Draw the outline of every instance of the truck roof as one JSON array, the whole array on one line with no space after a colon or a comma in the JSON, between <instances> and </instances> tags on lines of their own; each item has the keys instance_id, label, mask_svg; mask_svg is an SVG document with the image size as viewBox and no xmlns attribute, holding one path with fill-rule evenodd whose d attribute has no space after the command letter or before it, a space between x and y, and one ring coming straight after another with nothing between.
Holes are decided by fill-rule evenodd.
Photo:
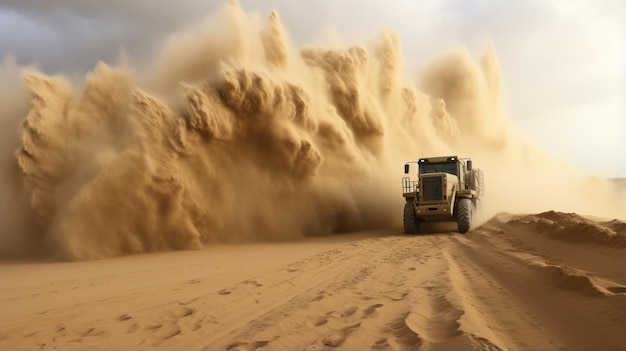
<instances>
[{"instance_id":1,"label":"truck roof","mask_svg":"<svg viewBox=\"0 0 626 351\"><path fill-rule=\"evenodd\" d=\"M441 163L446 162L455 161L459 160L459 157L455 155L451 156L445 156L431 157L421 158L419 159L419 163Z\"/></svg>"}]
</instances>

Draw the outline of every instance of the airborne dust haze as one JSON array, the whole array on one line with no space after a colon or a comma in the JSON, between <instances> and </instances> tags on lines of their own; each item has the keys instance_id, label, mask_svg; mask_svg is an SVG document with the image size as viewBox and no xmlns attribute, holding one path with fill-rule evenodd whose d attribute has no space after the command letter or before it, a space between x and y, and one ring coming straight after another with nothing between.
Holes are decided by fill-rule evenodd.
<instances>
[{"instance_id":1,"label":"airborne dust haze","mask_svg":"<svg viewBox=\"0 0 626 351\"><path fill-rule=\"evenodd\" d=\"M48 76L30 68L18 67L8 59L0 68L0 125L2 133L0 148L0 257L16 257L36 254L69 259L88 259L155 251L198 248L207 243L283 239L400 225L402 204L400 181L404 162L428 155L451 154L474 158L474 164L485 171L487 192L483 217L499 212L557 210L618 217L625 209L613 206L612 185L605 180L584 175L527 144L509 128L501 96L501 75L494 47L490 47L478 62L463 50L442 55L423 71L419 88L405 74L400 38L392 31L384 31L372 43L341 48L311 47L293 48L276 13L271 14L265 23L260 23L232 3L207 22L172 37L154 60L135 70L128 65L113 67L100 63L79 85L62 76Z\"/></svg>"}]
</instances>

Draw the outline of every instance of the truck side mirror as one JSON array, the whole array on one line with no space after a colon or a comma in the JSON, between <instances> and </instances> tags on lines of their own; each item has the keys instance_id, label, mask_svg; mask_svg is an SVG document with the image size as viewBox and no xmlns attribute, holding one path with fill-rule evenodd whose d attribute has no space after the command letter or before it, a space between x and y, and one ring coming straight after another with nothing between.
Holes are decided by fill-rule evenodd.
<instances>
[{"instance_id":1,"label":"truck side mirror","mask_svg":"<svg viewBox=\"0 0 626 351\"><path fill-rule=\"evenodd\" d=\"M409 174L410 165L409 164L405 164L404 167L404 172L405 174Z\"/></svg>"},{"instance_id":2,"label":"truck side mirror","mask_svg":"<svg viewBox=\"0 0 626 351\"><path fill-rule=\"evenodd\" d=\"M472 160L467 160L467 169L468 171L472 171Z\"/></svg>"}]
</instances>

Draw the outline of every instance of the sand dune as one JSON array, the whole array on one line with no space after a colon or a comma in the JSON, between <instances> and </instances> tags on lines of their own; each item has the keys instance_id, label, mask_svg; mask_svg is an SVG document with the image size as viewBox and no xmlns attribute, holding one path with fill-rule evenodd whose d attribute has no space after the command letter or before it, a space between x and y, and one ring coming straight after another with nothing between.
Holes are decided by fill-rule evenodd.
<instances>
[{"instance_id":1,"label":"sand dune","mask_svg":"<svg viewBox=\"0 0 626 351\"><path fill-rule=\"evenodd\" d=\"M465 235L446 231L445 224L438 233L413 236L400 234L400 230L373 231L284 243L215 246L199 250L131 256L99 261L64 263L3 263L0 267L3 283L0 293L0 349L22 350L45 349L92 350L127 349L256 350L521 350L621 350L626 343L626 272L623 265L626 235L623 221L595 222L573 214L547 212L534 215L501 214Z\"/></svg>"}]
</instances>

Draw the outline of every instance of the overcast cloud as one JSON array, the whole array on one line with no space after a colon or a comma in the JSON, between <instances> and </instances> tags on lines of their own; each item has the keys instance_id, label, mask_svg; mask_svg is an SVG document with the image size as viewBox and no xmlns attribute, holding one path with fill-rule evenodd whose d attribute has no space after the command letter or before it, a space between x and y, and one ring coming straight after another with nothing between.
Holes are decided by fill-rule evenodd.
<instances>
[{"instance_id":1,"label":"overcast cloud","mask_svg":"<svg viewBox=\"0 0 626 351\"><path fill-rule=\"evenodd\" d=\"M393 28L400 33L407 62L415 72L438 53L461 45L477 56L493 41L504 73L505 92L512 122L523 135L557 155L607 176L626 176L626 48L626 12L623 0L564 0L560 1L520 0L450 0L446 1L378 0L359 1L353 0L240 0L243 10L265 16L272 10L277 10L292 40L297 43L317 42L329 32L334 32L347 42L371 38L384 28ZM41 0L1 0L0 5L0 59L12 55L20 65L34 63L46 72L83 72L92 68L99 60L116 63L122 49L138 61L153 55L170 34L215 12L225 1L203 0L156 1L146 0L123 1ZM601 152L608 152L607 156L596 157ZM553 132L560 129L557 138Z\"/></svg>"}]
</instances>

